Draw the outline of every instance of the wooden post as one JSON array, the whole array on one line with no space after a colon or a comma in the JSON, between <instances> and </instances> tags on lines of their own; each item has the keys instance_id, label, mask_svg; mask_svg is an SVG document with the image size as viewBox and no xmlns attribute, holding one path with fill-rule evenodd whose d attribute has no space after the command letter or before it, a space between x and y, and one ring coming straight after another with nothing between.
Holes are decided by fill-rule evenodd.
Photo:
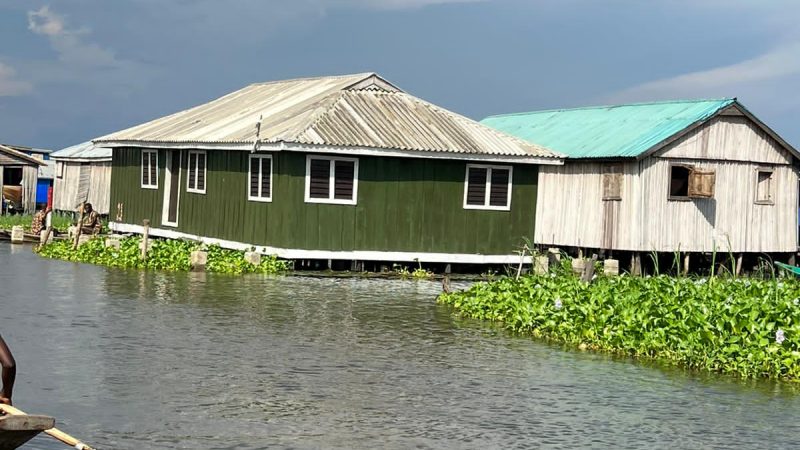
<instances>
[{"instance_id":1,"label":"wooden post","mask_svg":"<svg viewBox=\"0 0 800 450\"><path fill-rule=\"evenodd\" d=\"M691 253L687 252L684 257L683 266L683 274L686 275L688 274L690 266L690 254Z\"/></svg>"},{"instance_id":2,"label":"wooden post","mask_svg":"<svg viewBox=\"0 0 800 450\"><path fill-rule=\"evenodd\" d=\"M598 258L598 254L593 254L591 260L588 261L584 268L581 280L586 283L590 283L594 275L595 269L595 264Z\"/></svg>"},{"instance_id":3,"label":"wooden post","mask_svg":"<svg viewBox=\"0 0 800 450\"><path fill-rule=\"evenodd\" d=\"M631 275L636 276L641 276L642 274L641 257L639 252L633 252L631 259Z\"/></svg>"},{"instance_id":4,"label":"wooden post","mask_svg":"<svg viewBox=\"0 0 800 450\"><path fill-rule=\"evenodd\" d=\"M739 253L736 260L736 274L734 274L738 277L741 273L743 261L743 254Z\"/></svg>"},{"instance_id":5,"label":"wooden post","mask_svg":"<svg viewBox=\"0 0 800 450\"><path fill-rule=\"evenodd\" d=\"M82 233L82 224L84 219L85 209L85 202L81 202L80 213L74 240L73 246L73 250L78 248L79 241L80 237Z\"/></svg>"},{"instance_id":6,"label":"wooden post","mask_svg":"<svg viewBox=\"0 0 800 450\"><path fill-rule=\"evenodd\" d=\"M141 260L146 261L149 233L150 222L149 219L143 219L143 227L144 227L142 243L141 254Z\"/></svg>"}]
</instances>

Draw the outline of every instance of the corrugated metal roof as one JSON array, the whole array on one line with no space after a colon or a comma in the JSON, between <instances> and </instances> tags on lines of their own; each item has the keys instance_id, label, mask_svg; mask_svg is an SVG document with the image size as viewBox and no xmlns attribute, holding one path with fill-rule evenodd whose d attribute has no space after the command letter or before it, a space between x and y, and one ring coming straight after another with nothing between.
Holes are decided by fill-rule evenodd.
<instances>
[{"instance_id":1,"label":"corrugated metal roof","mask_svg":"<svg viewBox=\"0 0 800 450\"><path fill-rule=\"evenodd\" d=\"M108 147L103 147L96 145L91 141L80 143L51 153L50 157L57 160L83 160L110 161L112 157L112 149Z\"/></svg>"},{"instance_id":2,"label":"corrugated metal roof","mask_svg":"<svg viewBox=\"0 0 800 450\"><path fill-rule=\"evenodd\" d=\"M373 73L354 75L301 79L254 84L205 104L94 140L112 145L130 145L138 143L162 143L179 144L224 143L239 144L254 143L257 139L263 143L289 143L488 155L552 158L557 160L561 156L541 146L511 137L464 117L436 106L405 93Z\"/></svg>"},{"instance_id":3,"label":"corrugated metal roof","mask_svg":"<svg viewBox=\"0 0 800 450\"><path fill-rule=\"evenodd\" d=\"M0 151L18 159L20 159L28 163L34 164L38 166L44 164L44 161L37 159L22 152L2 144L0 144Z\"/></svg>"},{"instance_id":4,"label":"corrugated metal roof","mask_svg":"<svg viewBox=\"0 0 800 450\"><path fill-rule=\"evenodd\" d=\"M527 141L535 143L565 154L571 158L595 158L638 157L666 139L698 122L704 121L723 109L735 103L736 99L729 98L714 100L674 101L565 109L491 116L480 122L484 124Z\"/></svg>"}]
</instances>

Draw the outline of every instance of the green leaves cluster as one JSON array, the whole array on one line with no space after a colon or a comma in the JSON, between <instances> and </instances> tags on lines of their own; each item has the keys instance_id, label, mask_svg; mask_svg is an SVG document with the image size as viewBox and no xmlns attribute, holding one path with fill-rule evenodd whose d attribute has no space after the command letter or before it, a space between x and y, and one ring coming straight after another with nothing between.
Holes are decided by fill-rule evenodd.
<instances>
[{"instance_id":1,"label":"green leaves cluster","mask_svg":"<svg viewBox=\"0 0 800 450\"><path fill-rule=\"evenodd\" d=\"M0 215L0 229L9 230L14 226L22 226L25 231L30 231L32 222L33 216L29 214L18 214L16 215ZM68 228L73 224L69 217L53 213L51 223L54 229L60 232L66 232Z\"/></svg>"},{"instance_id":2,"label":"green leaves cluster","mask_svg":"<svg viewBox=\"0 0 800 450\"><path fill-rule=\"evenodd\" d=\"M506 278L494 282L477 284L465 291L440 295L438 302L454 306L463 315L474 318L502 322L509 330L589 349L661 360L685 367L735 375L745 378L767 377L800 380L800 282L793 279L777 280L652 277L599 277L591 284L583 284L574 276L549 274L525 276L517 280Z\"/></svg>"},{"instance_id":3,"label":"green leaves cluster","mask_svg":"<svg viewBox=\"0 0 800 450\"><path fill-rule=\"evenodd\" d=\"M103 238L94 238L73 250L71 241L65 240L55 241L41 248L38 253L43 257L123 268L174 271L190 271L190 252L200 249L201 243L184 240L152 239L145 262L141 258L141 237L134 236L121 239L120 248L105 247ZM209 246L206 270L210 272L236 274L253 273L276 274L290 269L287 263L272 256L262 256L261 265L255 265L245 262L243 252L223 249L218 246Z\"/></svg>"}]
</instances>

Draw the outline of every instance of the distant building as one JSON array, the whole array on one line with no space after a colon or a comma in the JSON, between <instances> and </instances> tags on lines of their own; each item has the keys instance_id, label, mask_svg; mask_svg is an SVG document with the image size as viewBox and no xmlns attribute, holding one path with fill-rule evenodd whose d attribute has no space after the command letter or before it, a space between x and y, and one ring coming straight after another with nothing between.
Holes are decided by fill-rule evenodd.
<instances>
[{"instance_id":1,"label":"distant building","mask_svg":"<svg viewBox=\"0 0 800 450\"><path fill-rule=\"evenodd\" d=\"M90 141L68 147L51 154L51 158L55 162L54 173L54 193L53 206L54 210L76 212L81 202L89 202L99 214L107 215L109 211L109 200L111 184L111 170L112 152L111 148L97 146Z\"/></svg>"},{"instance_id":2,"label":"distant building","mask_svg":"<svg viewBox=\"0 0 800 450\"><path fill-rule=\"evenodd\" d=\"M481 121L485 125L567 155L564 166L542 166L539 177L535 242L540 245L605 250L609 252L675 252L766 253L792 255L798 250L798 151L734 99L678 101L569 109L493 116Z\"/></svg>"},{"instance_id":3,"label":"distant building","mask_svg":"<svg viewBox=\"0 0 800 450\"><path fill-rule=\"evenodd\" d=\"M12 146L5 144L0 144L0 182L0 191L3 199L2 204L3 213L10 212L23 212L31 215L36 209L39 179L39 174L41 167L46 166L45 155L47 151L43 150L29 153L18 149L35 150L28 147ZM44 193L44 202L47 202L47 181L43 177L42 189ZM46 177L46 168L43 173Z\"/></svg>"},{"instance_id":4,"label":"distant building","mask_svg":"<svg viewBox=\"0 0 800 450\"><path fill-rule=\"evenodd\" d=\"M41 208L47 205L48 193L53 184L53 161L50 160L50 155L53 150L28 147L24 146L5 144L7 146L24 153L42 162L38 170L37 177L36 200L36 208Z\"/></svg>"},{"instance_id":5,"label":"distant building","mask_svg":"<svg viewBox=\"0 0 800 450\"><path fill-rule=\"evenodd\" d=\"M98 145L113 147L110 228L122 232L141 232L143 219L151 220L150 235L199 239L231 248L250 249L292 259L435 262L485 264L519 263L520 257L515 251L533 235L538 172L540 167L562 164L562 157L541 146L519 140L405 93L376 74L367 74L292 80L254 84L203 105L93 140Z\"/></svg>"}]
</instances>

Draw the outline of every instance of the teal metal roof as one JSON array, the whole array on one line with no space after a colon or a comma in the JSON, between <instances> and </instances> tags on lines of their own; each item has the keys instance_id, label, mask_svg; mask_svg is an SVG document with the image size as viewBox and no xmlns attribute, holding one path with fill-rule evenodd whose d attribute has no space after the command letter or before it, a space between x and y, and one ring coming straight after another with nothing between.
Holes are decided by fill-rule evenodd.
<instances>
[{"instance_id":1,"label":"teal metal roof","mask_svg":"<svg viewBox=\"0 0 800 450\"><path fill-rule=\"evenodd\" d=\"M736 102L735 98L712 100L675 101L577 108L491 116L480 122L500 131L567 155L571 158L611 158L638 157L666 139L698 122L703 121Z\"/></svg>"}]
</instances>

